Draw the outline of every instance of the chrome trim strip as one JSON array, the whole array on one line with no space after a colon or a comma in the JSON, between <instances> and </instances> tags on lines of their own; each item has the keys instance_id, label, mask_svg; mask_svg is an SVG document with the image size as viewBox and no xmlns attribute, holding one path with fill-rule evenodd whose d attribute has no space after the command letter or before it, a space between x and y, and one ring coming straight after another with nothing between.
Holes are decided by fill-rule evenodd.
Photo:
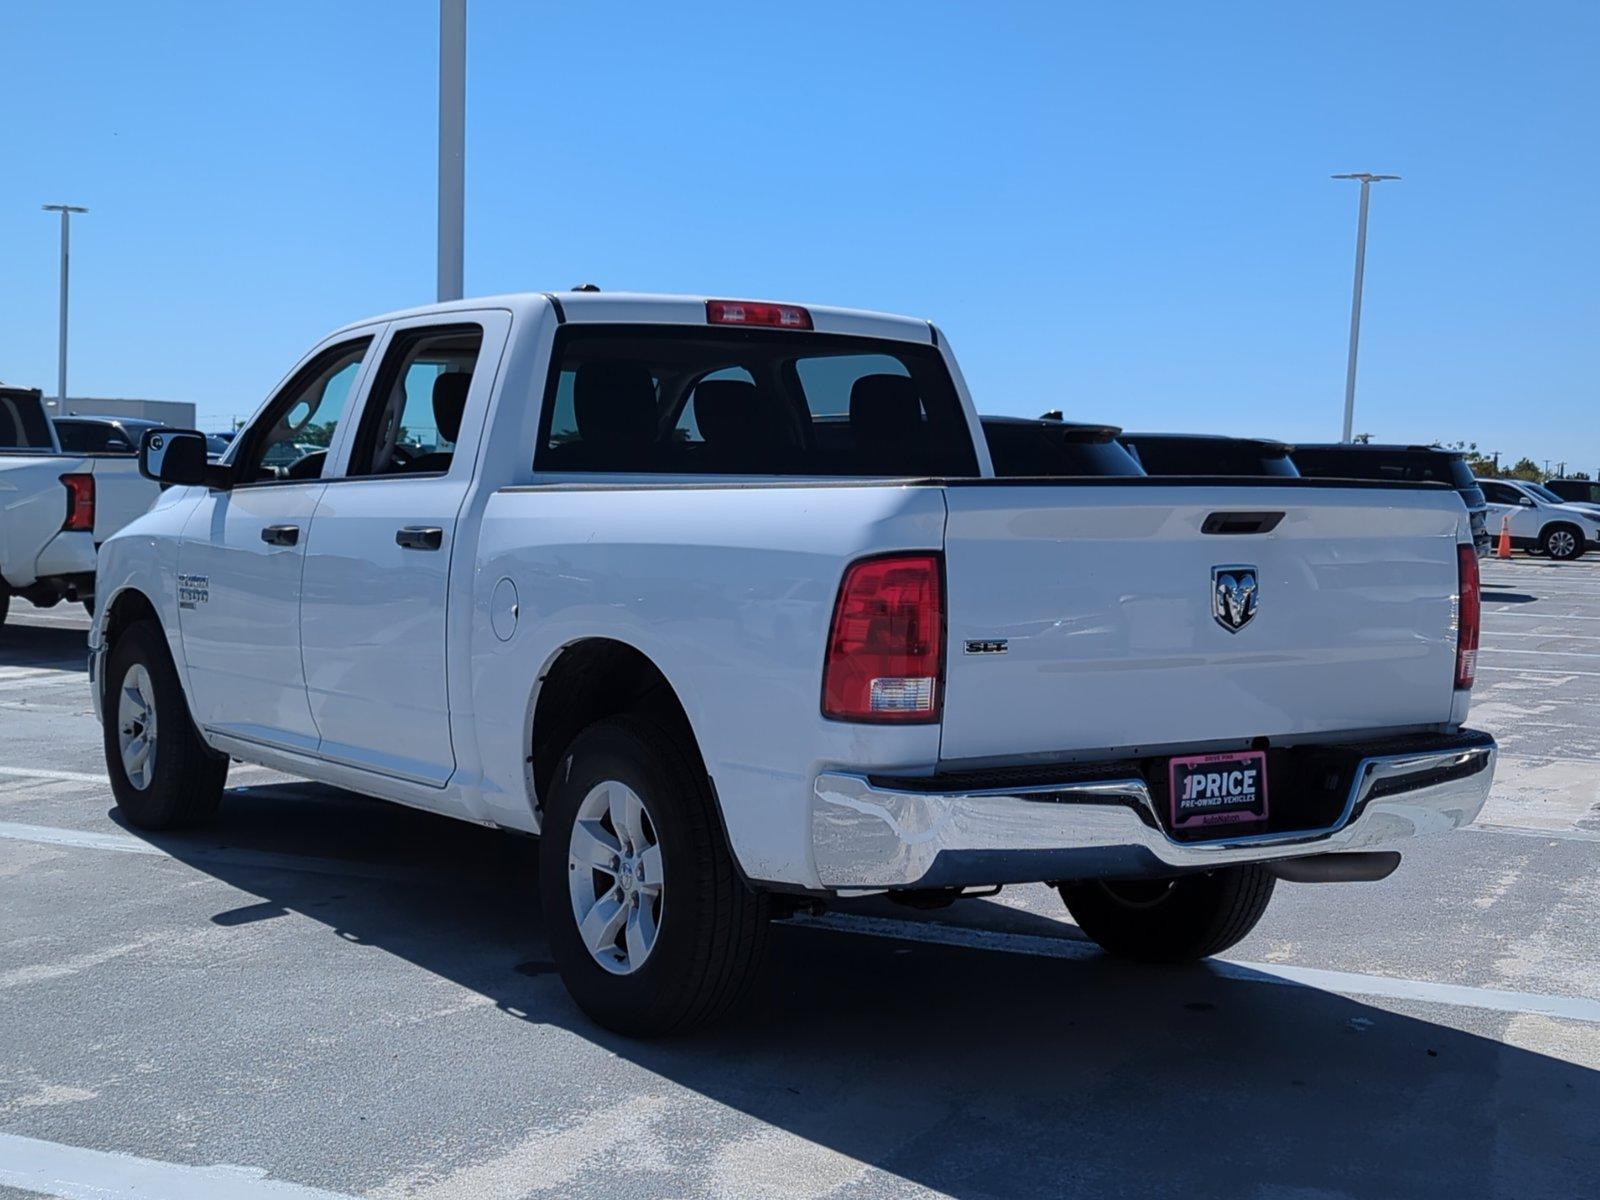
<instances>
[{"instance_id":1,"label":"chrome trim strip","mask_svg":"<svg viewBox=\"0 0 1600 1200\"><path fill-rule=\"evenodd\" d=\"M1344 809L1334 824L1318 830L1263 834L1199 843L1176 842L1157 821L1154 801L1142 779L1126 779L959 792L910 792L876 788L864 774L821 772L813 785L812 851L820 881L828 888L914 887L931 873L940 854L1063 854L1063 866L1076 851L1105 851L1122 863L1144 861L1147 874L1344 850L1387 849L1411 837L1450 830L1471 822L1488 799L1498 748L1492 744L1362 759L1357 765ZM1460 776L1394 788L1410 776L1434 776L1441 772ZM959 882L978 884L995 881L976 877ZM1374 797L1381 784L1393 789ZM952 882L941 870L939 885Z\"/></svg>"}]
</instances>

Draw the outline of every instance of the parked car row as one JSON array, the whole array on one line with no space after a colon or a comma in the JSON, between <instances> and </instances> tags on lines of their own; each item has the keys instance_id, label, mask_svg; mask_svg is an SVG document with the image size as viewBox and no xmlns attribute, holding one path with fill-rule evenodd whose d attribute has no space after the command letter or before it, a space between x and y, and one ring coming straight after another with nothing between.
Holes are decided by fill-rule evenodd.
<instances>
[{"instance_id":1,"label":"parked car row","mask_svg":"<svg viewBox=\"0 0 1600 1200\"><path fill-rule=\"evenodd\" d=\"M1489 553L1503 525L1514 547L1564 562L1600 547L1600 483L1579 479L1555 479L1544 485L1513 479L1481 479L1473 475L1463 452L1436 446L1360 443L1289 445L1272 440L1199 434L1127 433L1113 426L1066 423L1053 413L1038 419L986 416L981 421L998 475L1055 477L1148 475L1165 477L1290 478L1383 481L1441 485L1457 492L1468 514L1473 543L1479 556Z\"/></svg>"}]
</instances>

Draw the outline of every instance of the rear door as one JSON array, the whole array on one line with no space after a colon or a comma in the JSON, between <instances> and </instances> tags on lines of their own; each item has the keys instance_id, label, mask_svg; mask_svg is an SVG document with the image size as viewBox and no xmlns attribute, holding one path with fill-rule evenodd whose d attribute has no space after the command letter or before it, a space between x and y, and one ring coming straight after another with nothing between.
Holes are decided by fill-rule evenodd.
<instances>
[{"instance_id":1,"label":"rear door","mask_svg":"<svg viewBox=\"0 0 1600 1200\"><path fill-rule=\"evenodd\" d=\"M234 488L208 492L188 518L179 551L177 588L182 641L196 717L204 726L235 736L303 752L315 752L319 739L307 700L301 656L299 612L302 568L314 511L324 488L320 460L309 461L298 476L281 477L262 463L273 447L307 437L327 445L337 436L346 403L359 384L373 337L363 336L339 341L314 353L238 441Z\"/></svg>"},{"instance_id":2,"label":"rear door","mask_svg":"<svg viewBox=\"0 0 1600 1200\"><path fill-rule=\"evenodd\" d=\"M985 483L947 488L948 659L942 758L975 759L1160 748L1422 725L1449 720L1453 695L1459 499L1446 489L1168 486L1154 480L1122 486L1019 486Z\"/></svg>"},{"instance_id":3,"label":"rear door","mask_svg":"<svg viewBox=\"0 0 1600 1200\"><path fill-rule=\"evenodd\" d=\"M473 475L475 453L510 315L492 311L397 322L389 328L358 424L317 507L306 551L301 628L309 702L323 757L441 788L455 769L446 663L450 571L456 548L458 517Z\"/></svg>"}]
</instances>

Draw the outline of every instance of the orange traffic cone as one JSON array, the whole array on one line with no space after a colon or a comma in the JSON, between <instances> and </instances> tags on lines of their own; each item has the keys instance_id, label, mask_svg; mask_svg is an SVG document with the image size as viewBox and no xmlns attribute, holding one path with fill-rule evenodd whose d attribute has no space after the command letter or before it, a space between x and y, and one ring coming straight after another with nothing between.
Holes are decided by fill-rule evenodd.
<instances>
[{"instance_id":1,"label":"orange traffic cone","mask_svg":"<svg viewBox=\"0 0 1600 1200\"><path fill-rule=\"evenodd\" d=\"M1496 551L1496 558L1502 560L1510 560L1512 556L1509 529L1509 515L1503 518Z\"/></svg>"}]
</instances>

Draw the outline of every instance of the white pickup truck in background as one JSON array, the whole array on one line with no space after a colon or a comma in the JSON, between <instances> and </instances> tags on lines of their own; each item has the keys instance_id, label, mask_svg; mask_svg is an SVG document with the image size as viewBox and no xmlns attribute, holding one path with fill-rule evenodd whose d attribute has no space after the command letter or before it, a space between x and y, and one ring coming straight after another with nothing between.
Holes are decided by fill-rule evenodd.
<instances>
[{"instance_id":1,"label":"white pickup truck in background","mask_svg":"<svg viewBox=\"0 0 1600 1200\"><path fill-rule=\"evenodd\" d=\"M466 820L539 835L544 924L562 979L594 1019L636 1035L680 1030L725 1013L751 982L771 915L867 892L935 904L977 888L1035 881L1056 885L1080 927L1114 954L1177 961L1224 951L1260 919L1276 882L1383 878L1409 838L1469 823L1486 800L1496 757L1492 738L1465 728L1480 620L1476 560L1462 502L1447 486L1277 478L999 478L948 343L928 322L826 307L585 292L463 301L376 318L339 330L305 356L215 464L198 432L147 433L144 465L170 486L149 513L103 545L90 671L116 800L130 823L154 829L203 821L216 809L232 757ZM328 448L281 475L263 463L314 432Z\"/></svg>"},{"instance_id":2,"label":"white pickup truck in background","mask_svg":"<svg viewBox=\"0 0 1600 1200\"><path fill-rule=\"evenodd\" d=\"M141 475L131 447L119 453L64 453L38 390L0 387L0 623L5 620L13 595L45 608L66 600L80 601L92 611L97 548L106 538L149 508L160 488Z\"/></svg>"}]
</instances>

